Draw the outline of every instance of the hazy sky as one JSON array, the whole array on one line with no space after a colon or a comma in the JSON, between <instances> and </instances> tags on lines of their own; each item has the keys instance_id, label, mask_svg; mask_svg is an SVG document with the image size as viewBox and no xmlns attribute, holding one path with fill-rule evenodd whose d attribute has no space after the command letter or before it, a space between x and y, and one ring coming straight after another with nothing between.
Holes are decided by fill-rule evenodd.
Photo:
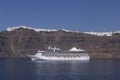
<instances>
[{"instance_id":1,"label":"hazy sky","mask_svg":"<svg viewBox=\"0 0 120 80\"><path fill-rule=\"evenodd\" d=\"M72 30L81 31L113 31L120 30L120 0L0 0L0 29L4 29L7 27L24 25L27 26L39 28L56 29L63 29L63 28Z\"/></svg>"}]
</instances>

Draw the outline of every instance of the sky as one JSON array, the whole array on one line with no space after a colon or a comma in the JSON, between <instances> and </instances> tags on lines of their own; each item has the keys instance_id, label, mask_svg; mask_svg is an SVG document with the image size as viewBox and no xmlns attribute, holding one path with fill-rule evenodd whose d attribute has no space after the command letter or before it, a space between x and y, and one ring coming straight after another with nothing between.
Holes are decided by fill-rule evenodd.
<instances>
[{"instance_id":1,"label":"sky","mask_svg":"<svg viewBox=\"0 0 120 80\"><path fill-rule=\"evenodd\" d=\"M7 27L22 26L27 26L35 28L55 29L68 29L76 31L83 31L81 32L87 31L102 32L111 31L115 31L120 30L120 0L0 0L0 30L3 30L7 28Z\"/></svg>"}]
</instances>

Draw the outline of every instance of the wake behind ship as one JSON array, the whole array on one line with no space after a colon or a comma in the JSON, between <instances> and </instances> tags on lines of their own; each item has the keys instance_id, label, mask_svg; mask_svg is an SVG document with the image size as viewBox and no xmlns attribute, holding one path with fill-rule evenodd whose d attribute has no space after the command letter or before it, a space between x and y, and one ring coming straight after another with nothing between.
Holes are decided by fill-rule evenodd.
<instances>
[{"instance_id":1,"label":"wake behind ship","mask_svg":"<svg viewBox=\"0 0 120 80\"><path fill-rule=\"evenodd\" d=\"M85 50L81 49L77 49L76 47L71 48L69 51L62 51L58 48L54 47L54 48L49 47L48 50L44 51L40 51L40 50L34 55L28 55L28 57L29 57L33 60L89 60L90 58L88 54Z\"/></svg>"}]
</instances>

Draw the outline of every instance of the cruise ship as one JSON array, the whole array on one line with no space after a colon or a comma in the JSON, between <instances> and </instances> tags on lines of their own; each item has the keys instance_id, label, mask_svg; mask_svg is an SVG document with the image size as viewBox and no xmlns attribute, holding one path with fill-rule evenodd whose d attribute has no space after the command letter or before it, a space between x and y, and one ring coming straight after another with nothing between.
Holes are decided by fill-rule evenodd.
<instances>
[{"instance_id":1,"label":"cruise ship","mask_svg":"<svg viewBox=\"0 0 120 80\"><path fill-rule=\"evenodd\" d=\"M88 54L85 50L79 48L78 50L76 47L74 47L67 51L62 51L58 48L54 47L54 48L49 47L48 50L44 51L40 51L40 50L34 55L28 55L28 57L29 57L33 60L89 60L90 58Z\"/></svg>"}]
</instances>

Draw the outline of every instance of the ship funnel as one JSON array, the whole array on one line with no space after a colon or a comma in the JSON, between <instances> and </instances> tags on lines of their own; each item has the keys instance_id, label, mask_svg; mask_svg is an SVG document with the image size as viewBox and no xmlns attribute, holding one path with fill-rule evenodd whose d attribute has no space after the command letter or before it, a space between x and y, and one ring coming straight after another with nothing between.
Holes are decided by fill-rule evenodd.
<instances>
[{"instance_id":1,"label":"ship funnel","mask_svg":"<svg viewBox=\"0 0 120 80\"><path fill-rule=\"evenodd\" d=\"M82 51L86 51L80 48L78 49L75 47L72 48L68 51L77 51L75 52Z\"/></svg>"}]
</instances>

